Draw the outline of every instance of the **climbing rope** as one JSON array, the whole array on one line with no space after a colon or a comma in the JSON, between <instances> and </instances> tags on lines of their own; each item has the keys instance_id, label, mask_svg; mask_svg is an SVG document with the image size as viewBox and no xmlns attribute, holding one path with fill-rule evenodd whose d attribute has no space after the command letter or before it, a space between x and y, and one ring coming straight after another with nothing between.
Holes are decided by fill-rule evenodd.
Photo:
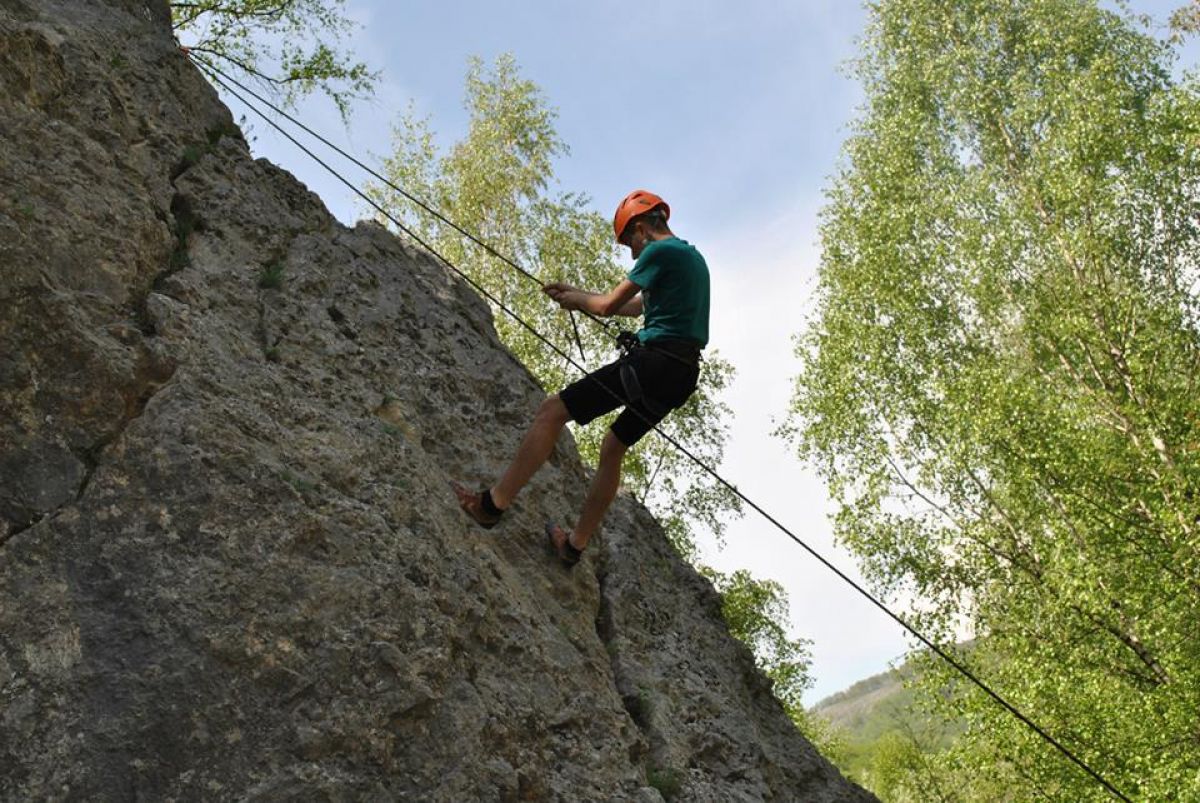
<instances>
[{"instance_id":1,"label":"climbing rope","mask_svg":"<svg viewBox=\"0 0 1200 803\"><path fill-rule=\"evenodd\" d=\"M502 261L542 286L541 281L517 264L338 147L221 70L209 60L181 48L202 72L302 151L403 232L576 369L586 374L586 369L555 344L367 195L230 86L236 86L387 185ZM1118 799L1127 803L1134 803L1102 775L995 691L962 663L894 612L878 598L832 563L690 451L635 408L631 407L634 413L653 428L655 432L707 474L749 506L838 577L919 641ZM610 323L585 313L588 318L608 330ZM618 401L625 402L614 391L598 383Z\"/></svg>"}]
</instances>

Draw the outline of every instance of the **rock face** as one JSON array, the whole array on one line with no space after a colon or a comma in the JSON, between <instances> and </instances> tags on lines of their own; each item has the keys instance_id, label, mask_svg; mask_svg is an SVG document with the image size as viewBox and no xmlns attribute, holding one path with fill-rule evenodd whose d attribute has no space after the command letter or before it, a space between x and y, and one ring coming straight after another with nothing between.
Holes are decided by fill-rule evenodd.
<instances>
[{"instance_id":1,"label":"rock face","mask_svg":"<svg viewBox=\"0 0 1200 803\"><path fill-rule=\"evenodd\" d=\"M446 483L494 476L512 452L543 391L498 342L486 304L428 255L368 223L347 230L295 178L250 154L238 129L207 83L173 46L164 1L0 0L0 799L273 799L546 800L855 801L872 799L843 779L792 727L744 648L727 636L713 589L674 556L655 520L626 497L618 498L597 548L571 573L554 564L543 545L541 523L577 512L588 479L568 436L501 527L486 533L467 525Z\"/></svg>"}]
</instances>

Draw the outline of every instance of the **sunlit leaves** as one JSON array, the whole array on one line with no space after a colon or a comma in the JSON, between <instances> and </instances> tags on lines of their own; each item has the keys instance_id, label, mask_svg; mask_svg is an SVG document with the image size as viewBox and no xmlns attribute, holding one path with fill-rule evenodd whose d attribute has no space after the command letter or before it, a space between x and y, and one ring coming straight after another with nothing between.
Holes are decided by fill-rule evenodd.
<instances>
[{"instance_id":1,"label":"sunlit leaves","mask_svg":"<svg viewBox=\"0 0 1200 803\"><path fill-rule=\"evenodd\" d=\"M1200 795L1200 738L1194 726L1200 685L1200 486L1200 434L1197 197L1200 133L1196 86L1169 79L1170 52L1128 20L1087 0L888 0L876 3L857 72L868 94L822 219L823 261L817 314L797 345L802 362L789 428L798 448L823 471L842 506L834 527L881 589L914 593L922 602L915 619L949 641L965 620L982 637L973 658L987 666L996 685L1130 793L1152 798L1178 793L1181 777ZM1104 792L997 707L964 687L960 697L934 696L977 722L954 761L981 771L1002 755L1028 792L1065 800L1102 799ZM929 683L938 689L951 679L944 668L930 667Z\"/></svg>"},{"instance_id":2,"label":"sunlit leaves","mask_svg":"<svg viewBox=\"0 0 1200 803\"><path fill-rule=\"evenodd\" d=\"M839 749L839 735L820 719L810 716L802 706L802 694L811 686L809 640L790 638L785 626L788 616L787 596L782 587L777 582L757 580L744 570L726 574L705 567L702 571L722 596L722 614L731 633L751 649L760 668L772 681L774 694L797 725L826 755Z\"/></svg>"},{"instance_id":3,"label":"sunlit leaves","mask_svg":"<svg viewBox=\"0 0 1200 803\"><path fill-rule=\"evenodd\" d=\"M314 91L321 91L334 101L345 120L352 99L370 96L377 78L363 63L354 61L343 48L343 40L357 27L344 13L345 0L174 0L170 3L174 30L181 43L198 53L218 59L278 95L283 103L289 105Z\"/></svg>"}]
</instances>

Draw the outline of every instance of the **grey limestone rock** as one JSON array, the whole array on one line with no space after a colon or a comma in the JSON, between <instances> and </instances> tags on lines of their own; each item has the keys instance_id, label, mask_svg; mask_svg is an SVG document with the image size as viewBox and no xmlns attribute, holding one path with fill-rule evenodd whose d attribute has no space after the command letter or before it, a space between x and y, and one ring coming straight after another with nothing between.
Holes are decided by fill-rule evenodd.
<instances>
[{"instance_id":1,"label":"grey limestone rock","mask_svg":"<svg viewBox=\"0 0 1200 803\"><path fill-rule=\"evenodd\" d=\"M347 230L291 175L252 155L212 89L173 45L162 0L2 0L0 9L0 786L2 799L658 800L668 772L682 800L857 801L872 798L843 779L792 727L744 648L728 637L711 587L673 554L656 522L629 498L618 499L596 550L572 573L559 568L544 549L540 522L576 511L588 478L568 435L501 527L486 533L468 526L447 486L450 479L476 481L501 469L544 391L498 342L486 303L428 254L367 222Z\"/></svg>"}]
</instances>

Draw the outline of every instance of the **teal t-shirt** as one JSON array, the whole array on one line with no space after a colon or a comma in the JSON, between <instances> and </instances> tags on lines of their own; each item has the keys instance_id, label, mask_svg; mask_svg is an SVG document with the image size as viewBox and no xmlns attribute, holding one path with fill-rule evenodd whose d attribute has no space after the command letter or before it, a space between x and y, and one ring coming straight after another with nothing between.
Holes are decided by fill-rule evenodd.
<instances>
[{"instance_id":1,"label":"teal t-shirt","mask_svg":"<svg viewBox=\"0 0 1200 803\"><path fill-rule=\"evenodd\" d=\"M644 324L637 336L643 344L662 337L687 338L698 341L703 348L708 342L710 295L709 273L705 260L694 246L675 236L649 243L643 250L627 278L642 289Z\"/></svg>"}]
</instances>

